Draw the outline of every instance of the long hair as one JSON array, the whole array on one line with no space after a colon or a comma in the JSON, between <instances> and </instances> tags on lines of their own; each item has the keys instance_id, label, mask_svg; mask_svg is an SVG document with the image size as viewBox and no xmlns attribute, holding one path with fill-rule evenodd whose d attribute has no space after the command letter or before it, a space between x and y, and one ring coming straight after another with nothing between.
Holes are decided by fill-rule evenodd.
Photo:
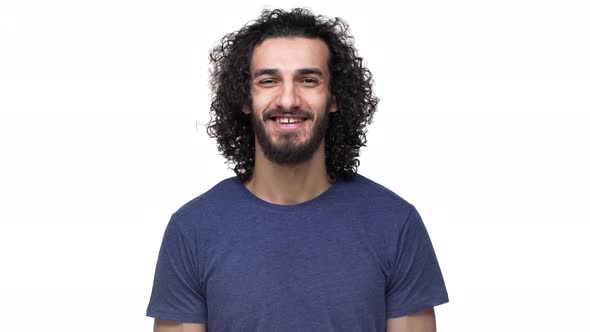
<instances>
[{"instance_id":1,"label":"long hair","mask_svg":"<svg viewBox=\"0 0 590 332\"><path fill-rule=\"evenodd\" d=\"M255 137L250 120L250 115L242 112L242 108L250 99L250 61L254 48L267 38L274 37L295 37L318 38L325 42L329 49L328 67L330 74L329 89L338 106L337 112L329 114L329 125L325 139L325 153L327 174L332 181L338 178L348 179L357 173L360 162L358 159L360 147L366 146L366 126L371 123L379 100L372 92L373 81L371 72L363 65L363 59L358 56L348 24L340 18L329 19L302 8L296 8L289 11L264 9L259 18L246 24L243 28L222 37L220 43L209 52L210 70L210 85L212 92L212 101L210 111L211 118L207 125L207 132L210 137L216 138L218 150L226 159L226 164L233 164L233 170L243 183L251 179L255 160Z\"/></svg>"}]
</instances>

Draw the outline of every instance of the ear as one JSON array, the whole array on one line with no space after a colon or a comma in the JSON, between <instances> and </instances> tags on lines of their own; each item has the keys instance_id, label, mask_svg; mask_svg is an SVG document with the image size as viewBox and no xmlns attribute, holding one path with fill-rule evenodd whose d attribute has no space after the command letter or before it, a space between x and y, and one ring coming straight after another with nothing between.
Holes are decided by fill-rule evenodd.
<instances>
[{"instance_id":1,"label":"ear","mask_svg":"<svg viewBox=\"0 0 590 332\"><path fill-rule=\"evenodd\" d=\"M332 113L338 112L337 111L338 109L336 99L337 98L333 97L331 98L330 111Z\"/></svg>"},{"instance_id":2,"label":"ear","mask_svg":"<svg viewBox=\"0 0 590 332\"><path fill-rule=\"evenodd\" d=\"M250 109L245 102L243 105L242 103L242 109L241 109L244 114L250 114L251 110Z\"/></svg>"}]
</instances>

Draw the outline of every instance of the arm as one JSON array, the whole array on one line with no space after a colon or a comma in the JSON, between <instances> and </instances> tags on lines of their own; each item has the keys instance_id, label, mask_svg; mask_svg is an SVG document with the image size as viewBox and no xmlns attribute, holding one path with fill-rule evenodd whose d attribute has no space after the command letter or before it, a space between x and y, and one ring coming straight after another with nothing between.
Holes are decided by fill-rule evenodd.
<instances>
[{"instance_id":1,"label":"arm","mask_svg":"<svg viewBox=\"0 0 590 332\"><path fill-rule=\"evenodd\" d=\"M433 307L408 315L400 317L388 319L386 332L436 332L436 326L434 309Z\"/></svg>"},{"instance_id":2,"label":"arm","mask_svg":"<svg viewBox=\"0 0 590 332\"><path fill-rule=\"evenodd\" d=\"M424 223L414 207L402 227L401 232L395 245L396 253L390 259L391 270L387 279L385 292L386 302L387 332L436 332L436 327L434 307L449 301L446 288L433 246Z\"/></svg>"},{"instance_id":3,"label":"arm","mask_svg":"<svg viewBox=\"0 0 590 332\"><path fill-rule=\"evenodd\" d=\"M177 218L185 218L189 214L185 215L174 213L165 231L158 257L151 296L146 315L155 318L153 325L153 332L206 332L205 324L207 320L207 306L198 273L196 241L188 235L191 231L184 233L179 225L187 224Z\"/></svg>"},{"instance_id":4,"label":"arm","mask_svg":"<svg viewBox=\"0 0 590 332\"><path fill-rule=\"evenodd\" d=\"M184 323L175 321L155 319L154 322L154 332L206 332L206 323Z\"/></svg>"}]
</instances>

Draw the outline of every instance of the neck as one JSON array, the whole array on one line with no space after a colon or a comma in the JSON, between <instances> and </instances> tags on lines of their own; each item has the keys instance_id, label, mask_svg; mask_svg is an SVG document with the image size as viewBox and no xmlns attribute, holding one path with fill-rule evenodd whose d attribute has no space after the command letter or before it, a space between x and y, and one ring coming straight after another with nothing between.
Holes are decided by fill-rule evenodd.
<instances>
[{"instance_id":1,"label":"neck","mask_svg":"<svg viewBox=\"0 0 590 332\"><path fill-rule=\"evenodd\" d=\"M318 196L328 189L331 185L327 172L325 162L325 146L323 142L309 161L295 165L279 165L272 162L267 159L258 144L256 144L255 157L255 162L252 178L244 184L254 195L270 203L285 205L289 205L301 203L312 199Z\"/></svg>"}]
</instances>

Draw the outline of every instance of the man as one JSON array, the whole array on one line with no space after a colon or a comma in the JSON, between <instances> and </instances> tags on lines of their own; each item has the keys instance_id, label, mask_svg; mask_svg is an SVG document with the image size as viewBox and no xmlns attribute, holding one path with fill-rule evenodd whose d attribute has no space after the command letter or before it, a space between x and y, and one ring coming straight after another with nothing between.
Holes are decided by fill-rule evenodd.
<instances>
[{"instance_id":1,"label":"man","mask_svg":"<svg viewBox=\"0 0 590 332\"><path fill-rule=\"evenodd\" d=\"M359 148L365 145L365 126L371 122L378 100L372 93L372 78L354 49L346 24L339 19L330 20L303 9L265 11L259 19L236 32L226 35L211 53L213 101L208 133L217 140L220 152L234 165L236 176L224 180L174 213L166 229L159 255L147 315L155 318L155 331L364 331L435 332L434 306L448 302L447 291L429 236L415 208L390 190L357 173Z\"/></svg>"}]
</instances>

